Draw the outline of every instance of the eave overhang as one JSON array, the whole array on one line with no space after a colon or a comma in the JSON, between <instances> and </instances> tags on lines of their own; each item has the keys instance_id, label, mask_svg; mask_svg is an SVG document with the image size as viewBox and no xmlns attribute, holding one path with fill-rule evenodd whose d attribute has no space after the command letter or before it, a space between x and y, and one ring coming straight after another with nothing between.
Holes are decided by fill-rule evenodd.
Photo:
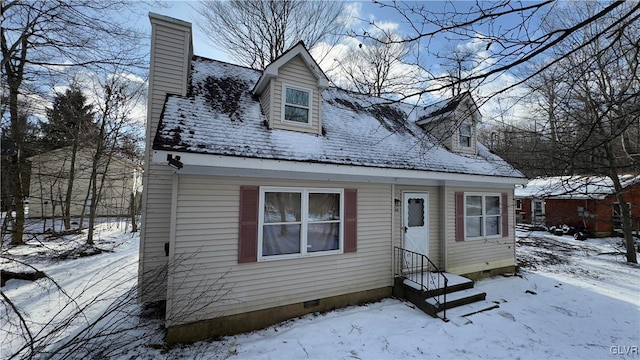
<instances>
[{"instance_id":1,"label":"eave overhang","mask_svg":"<svg viewBox=\"0 0 640 360\"><path fill-rule=\"evenodd\" d=\"M466 174L431 171L388 168L285 160L191 153L161 150L154 150L152 163L169 166L169 159L172 159L175 174L188 174L293 179L302 180L341 181L434 186L470 186L484 188L512 187L528 183L526 178L499 176Z\"/></svg>"}]
</instances>

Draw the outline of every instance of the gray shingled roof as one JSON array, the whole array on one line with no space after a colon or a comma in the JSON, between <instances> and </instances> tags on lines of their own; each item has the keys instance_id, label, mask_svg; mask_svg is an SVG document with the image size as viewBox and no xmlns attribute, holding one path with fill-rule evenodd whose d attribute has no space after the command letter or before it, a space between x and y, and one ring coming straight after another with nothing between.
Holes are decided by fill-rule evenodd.
<instances>
[{"instance_id":1,"label":"gray shingled roof","mask_svg":"<svg viewBox=\"0 0 640 360\"><path fill-rule=\"evenodd\" d=\"M608 176L587 175L579 175L575 176L569 176L547 177L531 179L525 186L516 186L515 191L515 196L525 198L543 198L566 199L603 199L608 196L615 194L615 190L613 182ZM640 183L640 175L634 174L625 174L618 177L623 189L624 188Z\"/></svg>"},{"instance_id":2,"label":"gray shingled roof","mask_svg":"<svg viewBox=\"0 0 640 360\"><path fill-rule=\"evenodd\" d=\"M427 113L425 109L402 103L389 103L383 99L368 97L333 88L323 91L323 136L285 130L268 129L266 119L261 112L259 101L252 95L251 90L261 75L259 71L195 56L192 62L191 90L188 97L171 95L167 97L152 149L170 151L270 159L288 160L387 168L434 171L466 174L489 175L521 178L525 176L479 143L477 156L452 153L424 132L414 121Z\"/></svg>"}]
</instances>

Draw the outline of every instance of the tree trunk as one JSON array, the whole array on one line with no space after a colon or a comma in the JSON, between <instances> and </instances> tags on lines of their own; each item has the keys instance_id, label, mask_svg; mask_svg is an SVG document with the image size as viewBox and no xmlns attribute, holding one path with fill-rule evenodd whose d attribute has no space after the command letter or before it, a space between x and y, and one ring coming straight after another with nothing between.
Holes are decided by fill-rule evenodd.
<instances>
[{"instance_id":1,"label":"tree trunk","mask_svg":"<svg viewBox=\"0 0 640 360\"><path fill-rule=\"evenodd\" d=\"M75 176L75 168L76 160L78 145L78 141L77 137L80 134L76 134L76 138L72 146L72 150L68 177L67 190L65 195L64 206L64 213L63 215L65 230L71 230L71 205L73 192L73 188ZM82 229L82 223L78 226Z\"/></svg>"},{"instance_id":2,"label":"tree trunk","mask_svg":"<svg viewBox=\"0 0 640 360\"><path fill-rule=\"evenodd\" d=\"M619 203L622 221L622 227L624 236L624 240L626 248L626 256L627 262L633 263L637 263L637 257L635 247L635 243L632 231L632 223L629 208L624 198L624 195L622 191L622 187L618 178L613 179L616 190L616 197Z\"/></svg>"},{"instance_id":3,"label":"tree trunk","mask_svg":"<svg viewBox=\"0 0 640 360\"><path fill-rule=\"evenodd\" d=\"M622 223L622 227L625 241L626 253L626 261L632 263L637 263L637 259L632 231L631 215L627 204L624 197L623 187L622 186L619 178L617 169L615 166L615 159L614 154L611 148L611 143L607 143L603 145L607 159L610 165L609 176L613 183L616 195L620 208ZM602 133L602 127L600 123L599 129Z\"/></svg>"},{"instance_id":4,"label":"tree trunk","mask_svg":"<svg viewBox=\"0 0 640 360\"><path fill-rule=\"evenodd\" d=\"M134 233L138 231L138 229L136 219L136 207L137 209L136 202L136 196L134 192L132 192L130 196L130 216L132 225L132 229L131 232Z\"/></svg>"},{"instance_id":5,"label":"tree trunk","mask_svg":"<svg viewBox=\"0 0 640 360\"><path fill-rule=\"evenodd\" d=\"M24 135L26 126L23 122L27 119L22 119L18 110L18 101L19 85L22 80L8 75L10 116L11 126L11 137L15 144L16 152L11 162L13 169L13 187L12 191L13 195L13 203L16 213L12 228L12 245L20 245L24 244L23 238L25 217L24 214L24 185L23 174L25 165L24 152Z\"/></svg>"}]
</instances>

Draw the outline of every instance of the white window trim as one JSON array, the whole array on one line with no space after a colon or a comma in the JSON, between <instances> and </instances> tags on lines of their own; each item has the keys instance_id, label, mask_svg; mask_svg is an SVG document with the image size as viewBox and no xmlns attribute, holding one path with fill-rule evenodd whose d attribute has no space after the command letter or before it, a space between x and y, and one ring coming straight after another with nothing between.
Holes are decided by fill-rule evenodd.
<instances>
[{"instance_id":1,"label":"white window trim","mask_svg":"<svg viewBox=\"0 0 640 360\"><path fill-rule=\"evenodd\" d=\"M463 148L467 149L472 147L473 141L473 126L470 124L462 123L458 128L458 145L462 148ZM462 126L468 126L469 128L469 136L468 134L469 141L469 145L467 146L468 145L462 143L461 139L463 135L461 130ZM466 135L463 137L467 137Z\"/></svg>"},{"instance_id":2,"label":"white window trim","mask_svg":"<svg viewBox=\"0 0 640 360\"><path fill-rule=\"evenodd\" d=\"M612 211L614 210L613 207L613 206L618 205L619 207L620 203L621 202L616 202L612 203ZM632 206L631 202L626 202L627 205L630 211L631 208L631 204Z\"/></svg>"},{"instance_id":3,"label":"white window trim","mask_svg":"<svg viewBox=\"0 0 640 360\"><path fill-rule=\"evenodd\" d=\"M285 83L282 83L281 102L281 123L308 127L312 126L312 119L313 115L312 111L313 99L313 90L309 88L306 88ZM294 121L289 121L285 119L285 108L287 105L302 108L306 108L297 104L288 104L286 101L286 89L288 88L309 93L308 119L307 123L298 122Z\"/></svg>"},{"instance_id":4,"label":"white window trim","mask_svg":"<svg viewBox=\"0 0 640 360\"><path fill-rule=\"evenodd\" d=\"M266 261L292 259L304 257L321 256L337 254L342 254L344 251L344 188L320 188L286 187L260 187L259 202L258 245L258 255L257 262ZM264 214L264 200L266 192L290 192L301 193L301 240L300 253L292 254L274 255L262 256L263 238ZM309 193L335 193L340 194L339 248L335 250L312 252L307 252L307 237L308 215L308 197Z\"/></svg>"},{"instance_id":5,"label":"white window trim","mask_svg":"<svg viewBox=\"0 0 640 360\"><path fill-rule=\"evenodd\" d=\"M620 202L614 202L616 203L612 203L612 216L615 217L619 217L621 220L622 218L622 214L618 215L616 214L615 207L617 204L619 208L620 206ZM631 213L631 202L626 202L626 205L627 203L629 213Z\"/></svg>"},{"instance_id":6,"label":"white window trim","mask_svg":"<svg viewBox=\"0 0 640 360\"><path fill-rule=\"evenodd\" d=\"M503 201L501 193L494 193L472 192L464 192L464 228L465 240L471 240L469 241L492 239L497 238L501 238L503 230L502 227L503 216L506 216L503 214L502 203ZM483 213L481 217L484 225L482 228L483 235L479 236L471 237L468 236L467 225L467 196L482 196L482 209ZM498 234L487 236L486 233L486 214L484 214L486 203L485 199L489 196L497 196L499 200L500 220L498 224Z\"/></svg>"},{"instance_id":7,"label":"white window trim","mask_svg":"<svg viewBox=\"0 0 640 360\"><path fill-rule=\"evenodd\" d=\"M532 216L545 216L546 214L546 201L541 199L533 199L531 202L531 212ZM541 205L541 213L537 214L535 210L535 207L536 203L540 203Z\"/></svg>"}]
</instances>

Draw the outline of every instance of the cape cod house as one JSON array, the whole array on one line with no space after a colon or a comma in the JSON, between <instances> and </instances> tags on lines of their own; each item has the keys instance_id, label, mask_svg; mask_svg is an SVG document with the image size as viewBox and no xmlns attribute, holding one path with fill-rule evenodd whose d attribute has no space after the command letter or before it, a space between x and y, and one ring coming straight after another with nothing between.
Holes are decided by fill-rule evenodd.
<instances>
[{"instance_id":1,"label":"cape cod house","mask_svg":"<svg viewBox=\"0 0 640 360\"><path fill-rule=\"evenodd\" d=\"M617 231L621 231L621 218L620 205L616 196L613 183L610 178L602 176L582 176L562 176L531 179L525 186L517 186L515 190L516 214L516 219L518 223L540 226L560 226L565 225L576 228L585 228L597 236L608 236ZM625 199L630 209L633 229L640 229L640 183L640 176L633 174L619 175Z\"/></svg>"},{"instance_id":2,"label":"cape cod house","mask_svg":"<svg viewBox=\"0 0 640 360\"><path fill-rule=\"evenodd\" d=\"M143 218L140 251L140 294L142 302L166 301L166 324L170 343L251 330L303 314L391 296L396 266L404 260L393 253L415 254L449 273L474 277L515 270L513 198L514 185L526 182L523 175L476 141L476 127L481 115L468 94L431 107L418 107L355 94L329 86L329 81L301 42L260 71L192 55L191 23L151 13L152 32L147 134L143 196Z\"/></svg>"}]
</instances>

